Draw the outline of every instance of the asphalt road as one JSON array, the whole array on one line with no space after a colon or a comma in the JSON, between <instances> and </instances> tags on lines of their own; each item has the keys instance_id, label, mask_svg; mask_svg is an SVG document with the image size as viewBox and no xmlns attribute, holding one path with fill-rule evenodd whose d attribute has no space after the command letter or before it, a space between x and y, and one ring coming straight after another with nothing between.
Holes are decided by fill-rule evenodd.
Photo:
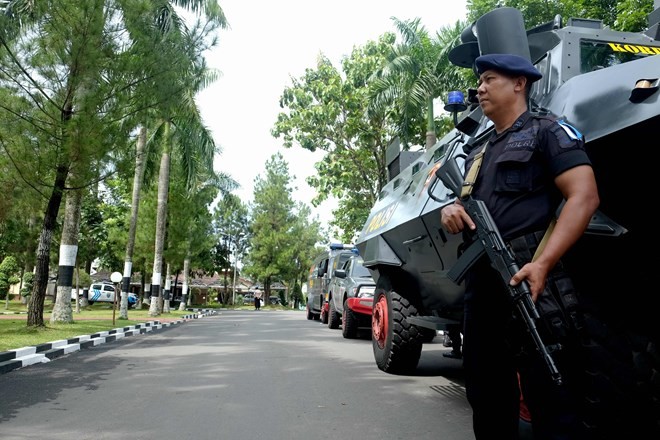
<instances>
[{"instance_id":1,"label":"asphalt road","mask_svg":"<svg viewBox=\"0 0 660 440\"><path fill-rule=\"evenodd\" d=\"M471 429L471 411L465 399L460 361L441 357L449 349L442 346L440 338L424 347L417 373L411 376L390 375L379 370L374 363L370 339L345 340L339 330L332 330L318 321L307 320L303 311L225 311L153 333L135 336L73 353L44 364L37 364L0 375L0 440L26 439L109 440L120 439L277 440L320 439L371 440L426 439L461 440L474 439Z\"/></svg>"}]
</instances>

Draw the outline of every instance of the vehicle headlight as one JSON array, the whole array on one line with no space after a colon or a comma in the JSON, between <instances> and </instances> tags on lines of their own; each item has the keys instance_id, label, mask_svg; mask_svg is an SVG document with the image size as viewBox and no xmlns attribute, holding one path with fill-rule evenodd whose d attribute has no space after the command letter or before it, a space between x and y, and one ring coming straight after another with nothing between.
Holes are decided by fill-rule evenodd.
<instances>
[{"instance_id":1,"label":"vehicle headlight","mask_svg":"<svg viewBox=\"0 0 660 440\"><path fill-rule=\"evenodd\" d=\"M370 298L374 296L374 287L361 287L358 292L357 295L358 298Z\"/></svg>"}]
</instances>

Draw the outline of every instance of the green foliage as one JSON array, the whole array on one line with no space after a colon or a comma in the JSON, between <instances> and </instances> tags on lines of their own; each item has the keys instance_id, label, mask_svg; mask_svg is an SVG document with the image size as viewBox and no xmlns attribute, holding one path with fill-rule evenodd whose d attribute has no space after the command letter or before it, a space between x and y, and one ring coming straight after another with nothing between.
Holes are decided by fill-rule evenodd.
<instances>
[{"instance_id":1,"label":"green foliage","mask_svg":"<svg viewBox=\"0 0 660 440\"><path fill-rule=\"evenodd\" d=\"M78 270L76 274L74 274L74 288L75 286L76 280L76 276L78 276L79 277L77 281L79 286L83 288L90 286L92 282L92 279L90 275L84 270Z\"/></svg>"},{"instance_id":2,"label":"green foliage","mask_svg":"<svg viewBox=\"0 0 660 440\"><path fill-rule=\"evenodd\" d=\"M30 296L33 287L34 277L35 276L33 272L25 272L23 275L23 286L20 293L22 297L26 297Z\"/></svg>"},{"instance_id":3,"label":"green foliage","mask_svg":"<svg viewBox=\"0 0 660 440\"><path fill-rule=\"evenodd\" d=\"M215 241L211 254L214 271L218 272L222 270L231 268L231 261L234 255L240 260L245 252L249 241L249 218L248 207L234 194L229 193L223 195L216 206L213 217L213 224L214 232L212 237Z\"/></svg>"},{"instance_id":4,"label":"green foliage","mask_svg":"<svg viewBox=\"0 0 660 440\"><path fill-rule=\"evenodd\" d=\"M310 209L294 203L291 197L290 177L287 163L279 152L266 161L264 176L258 176L255 180L254 202L252 206L252 220L250 227L249 253L246 259L244 272L255 279L258 284L263 284L265 292L269 292L269 286L275 281L282 281L298 277L310 251L319 235L318 230L318 222L309 222ZM296 216L295 212L303 213Z\"/></svg>"},{"instance_id":5,"label":"green foliage","mask_svg":"<svg viewBox=\"0 0 660 440\"><path fill-rule=\"evenodd\" d=\"M302 293L302 291L301 284L295 283L292 290L291 291L291 295L290 297L296 307L298 307L299 304L304 302L304 297Z\"/></svg>"},{"instance_id":6,"label":"green foliage","mask_svg":"<svg viewBox=\"0 0 660 440\"><path fill-rule=\"evenodd\" d=\"M648 25L648 16L653 10L654 5L653 0L625 0L616 3L617 16L611 28L622 31L639 32L645 30Z\"/></svg>"},{"instance_id":7,"label":"green foliage","mask_svg":"<svg viewBox=\"0 0 660 440\"><path fill-rule=\"evenodd\" d=\"M343 204L346 198L351 198L357 204L361 204L363 215L373 205L387 178L385 171L385 150L395 136L396 128L386 113L369 113L368 79L383 63L392 41L392 35L385 35L377 42L370 42L361 47L354 47L351 56L343 59L340 73L323 54L318 57L316 69L307 69L301 77L292 79L292 84L283 91L279 105L285 110L280 113L272 131L273 137L282 138L285 147L299 146L312 151L320 149L327 153L322 161L315 165L317 173L308 179L308 184L316 189L317 194L313 202L316 206L331 196L339 200L339 207L332 212L335 218L332 224L337 226L337 219L346 217L350 208ZM353 231L358 230L366 217L357 222L351 220L342 222Z\"/></svg>"},{"instance_id":8,"label":"green foliage","mask_svg":"<svg viewBox=\"0 0 660 440\"><path fill-rule=\"evenodd\" d=\"M585 18L602 20L605 25L615 30L639 32L645 29L648 24L647 16L653 9L653 0L540 0L468 0L467 5L469 21L473 21L498 6L513 7L519 9L523 15L526 28L530 28L540 24L552 21L557 14L562 16L564 23L571 17Z\"/></svg>"},{"instance_id":9,"label":"green foliage","mask_svg":"<svg viewBox=\"0 0 660 440\"><path fill-rule=\"evenodd\" d=\"M18 276L19 268L15 257L11 256L6 256L0 265L0 299L5 299L11 286L12 285L17 283L20 281L20 277Z\"/></svg>"}]
</instances>

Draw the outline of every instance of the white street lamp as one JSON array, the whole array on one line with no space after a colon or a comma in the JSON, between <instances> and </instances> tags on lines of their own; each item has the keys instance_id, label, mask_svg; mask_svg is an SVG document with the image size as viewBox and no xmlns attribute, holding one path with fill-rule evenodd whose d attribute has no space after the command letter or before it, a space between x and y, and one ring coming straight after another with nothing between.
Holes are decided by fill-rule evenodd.
<instances>
[{"instance_id":1,"label":"white street lamp","mask_svg":"<svg viewBox=\"0 0 660 440\"><path fill-rule=\"evenodd\" d=\"M113 327L115 324L115 314L117 301L118 285L122 280L122 274L119 272L113 272L111 275L111 280L114 284L115 289L114 290L113 311Z\"/></svg>"}]
</instances>

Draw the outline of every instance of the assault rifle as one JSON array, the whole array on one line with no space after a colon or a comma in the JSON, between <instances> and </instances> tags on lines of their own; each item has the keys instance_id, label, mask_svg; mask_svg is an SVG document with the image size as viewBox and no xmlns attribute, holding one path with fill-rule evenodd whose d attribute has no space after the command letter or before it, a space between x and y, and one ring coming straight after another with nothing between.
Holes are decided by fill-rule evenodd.
<instances>
[{"instance_id":1,"label":"assault rifle","mask_svg":"<svg viewBox=\"0 0 660 440\"><path fill-rule=\"evenodd\" d=\"M561 385L562 378L547 348L537 330L536 321L540 316L534 304L528 284L524 281L513 287L509 284L511 277L520 270L512 252L506 245L485 203L469 195L460 199L466 211L476 225L475 236L476 240L463 252L455 264L447 274L450 279L458 284L462 282L468 270L482 255L487 254L490 264L500 275L507 288L513 302L529 333L533 340L536 349L542 357L549 370L552 379L557 385ZM444 163L435 173L435 177L443 182L448 189L460 197L463 180L463 176L455 158ZM432 193L434 182L428 186L428 195L433 199L440 202Z\"/></svg>"}]
</instances>

